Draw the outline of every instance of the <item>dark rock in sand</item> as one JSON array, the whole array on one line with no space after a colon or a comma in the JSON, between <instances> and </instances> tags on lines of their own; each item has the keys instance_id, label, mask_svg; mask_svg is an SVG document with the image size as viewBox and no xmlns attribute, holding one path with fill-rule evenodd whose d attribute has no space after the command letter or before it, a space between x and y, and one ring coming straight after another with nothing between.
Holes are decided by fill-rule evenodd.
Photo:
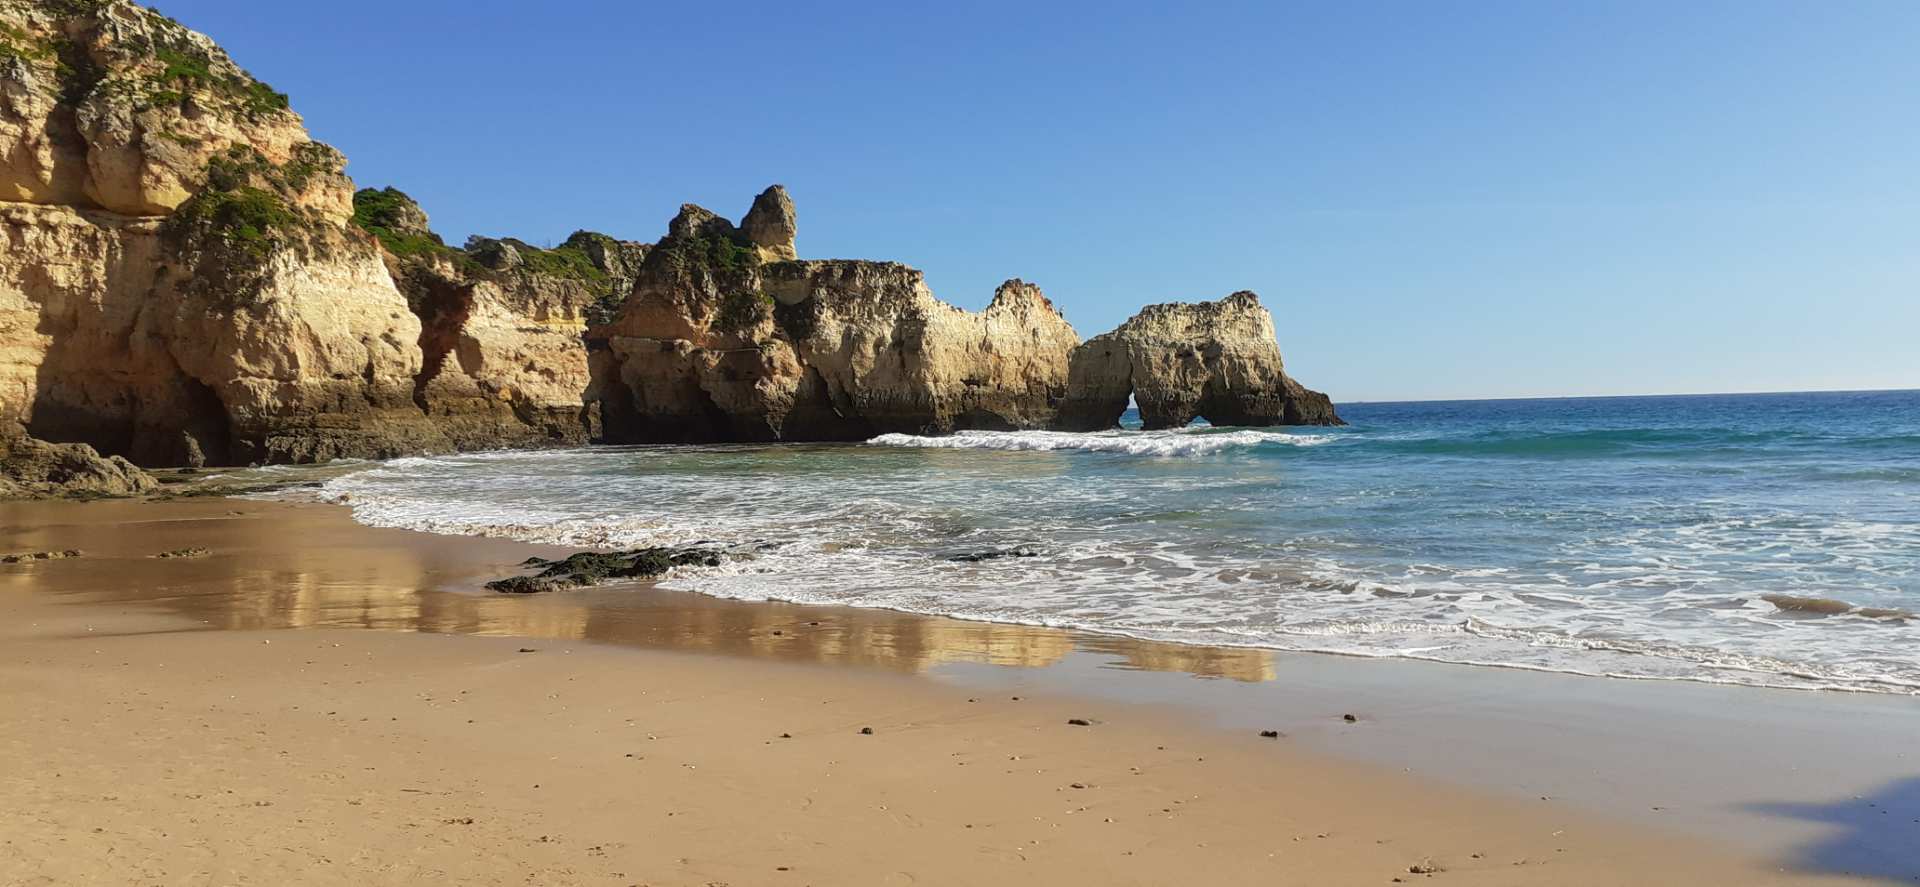
<instances>
[{"instance_id":1,"label":"dark rock in sand","mask_svg":"<svg viewBox=\"0 0 1920 887\"><path fill-rule=\"evenodd\" d=\"M874 730L870 727L864 727L858 732L862 735L874 735Z\"/></svg>"},{"instance_id":2,"label":"dark rock in sand","mask_svg":"<svg viewBox=\"0 0 1920 887\"><path fill-rule=\"evenodd\" d=\"M1028 546L1020 546L1009 549L998 549L975 552L964 553L953 556L947 559L954 562L974 563L1005 558L1027 558L1039 556L1040 551Z\"/></svg>"},{"instance_id":3,"label":"dark rock in sand","mask_svg":"<svg viewBox=\"0 0 1920 887\"><path fill-rule=\"evenodd\" d=\"M486 583L486 588L502 593L517 594L540 593L590 586L621 579L645 579L657 577L676 567L691 566L718 566L727 556L717 549L690 547L652 547L621 552L581 552L557 561L534 557L523 562L523 566L538 567L539 571L531 576L511 577Z\"/></svg>"},{"instance_id":4,"label":"dark rock in sand","mask_svg":"<svg viewBox=\"0 0 1920 887\"><path fill-rule=\"evenodd\" d=\"M578 587L569 581L545 579L533 577L512 577L485 583L487 589L506 594L530 594L557 591Z\"/></svg>"},{"instance_id":5,"label":"dark rock in sand","mask_svg":"<svg viewBox=\"0 0 1920 887\"><path fill-rule=\"evenodd\" d=\"M1280 738L1281 734L1278 730L1264 730L1260 732L1260 736L1264 738L1275 739Z\"/></svg>"},{"instance_id":6,"label":"dark rock in sand","mask_svg":"<svg viewBox=\"0 0 1920 887\"><path fill-rule=\"evenodd\" d=\"M1342 719L1348 723L1356 723L1358 720L1358 716L1351 714L1343 714Z\"/></svg>"},{"instance_id":7,"label":"dark rock in sand","mask_svg":"<svg viewBox=\"0 0 1920 887\"><path fill-rule=\"evenodd\" d=\"M1080 718L1072 718L1067 721L1068 725L1079 726L1091 726L1091 720Z\"/></svg>"},{"instance_id":8,"label":"dark rock in sand","mask_svg":"<svg viewBox=\"0 0 1920 887\"><path fill-rule=\"evenodd\" d=\"M166 551L155 555L156 558L165 559L183 559L203 557L212 554L208 548L190 547Z\"/></svg>"},{"instance_id":9,"label":"dark rock in sand","mask_svg":"<svg viewBox=\"0 0 1920 887\"><path fill-rule=\"evenodd\" d=\"M55 560L79 557L83 554L78 550L62 550L15 554L0 556L0 563L13 564L36 561Z\"/></svg>"}]
</instances>

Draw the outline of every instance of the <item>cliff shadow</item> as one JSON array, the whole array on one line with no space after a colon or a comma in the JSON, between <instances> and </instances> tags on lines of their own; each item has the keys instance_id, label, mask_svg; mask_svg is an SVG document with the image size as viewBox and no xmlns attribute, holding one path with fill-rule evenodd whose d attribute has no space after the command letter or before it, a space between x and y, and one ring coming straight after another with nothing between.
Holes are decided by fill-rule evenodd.
<instances>
[{"instance_id":1,"label":"cliff shadow","mask_svg":"<svg viewBox=\"0 0 1920 887\"><path fill-rule=\"evenodd\" d=\"M1892 781L1873 793L1831 803L1764 802L1744 805L1743 809L1764 815L1823 823L1832 829L1828 836L1791 851L1781 859L1784 865L1810 873L1829 873L1912 882L1920 880L1920 775Z\"/></svg>"},{"instance_id":2,"label":"cliff shadow","mask_svg":"<svg viewBox=\"0 0 1920 887\"><path fill-rule=\"evenodd\" d=\"M448 359L457 348L460 336L473 310L474 288L473 284L454 281L431 273L411 274L405 290L410 308L420 321L421 327L418 343L422 353L421 371L414 378L412 400L423 413L431 412L428 387L445 370Z\"/></svg>"},{"instance_id":3,"label":"cliff shadow","mask_svg":"<svg viewBox=\"0 0 1920 887\"><path fill-rule=\"evenodd\" d=\"M143 329L137 309L60 292L38 301L37 332L47 337L47 346L36 369L23 423L29 435L50 442L87 444L105 455L120 456L146 467L223 465L230 464L232 424L228 409L213 387L186 372L164 346L150 341L151 333Z\"/></svg>"}]
</instances>

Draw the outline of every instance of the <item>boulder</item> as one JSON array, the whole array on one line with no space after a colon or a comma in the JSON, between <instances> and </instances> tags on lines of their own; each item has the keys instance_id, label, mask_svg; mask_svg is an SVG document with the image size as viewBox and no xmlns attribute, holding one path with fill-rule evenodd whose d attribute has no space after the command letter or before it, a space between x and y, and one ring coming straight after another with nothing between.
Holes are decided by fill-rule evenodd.
<instances>
[{"instance_id":1,"label":"boulder","mask_svg":"<svg viewBox=\"0 0 1920 887\"><path fill-rule=\"evenodd\" d=\"M117 497L140 495L157 489L158 483L152 476L120 457L103 457L91 447L81 444L52 444L31 438L16 430L0 435L0 498Z\"/></svg>"}]
</instances>

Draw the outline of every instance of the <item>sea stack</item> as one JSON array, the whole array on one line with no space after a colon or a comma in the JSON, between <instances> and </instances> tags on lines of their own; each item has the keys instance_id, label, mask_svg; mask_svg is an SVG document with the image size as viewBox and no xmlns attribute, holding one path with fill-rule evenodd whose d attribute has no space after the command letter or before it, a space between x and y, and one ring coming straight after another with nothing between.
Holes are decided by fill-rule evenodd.
<instances>
[{"instance_id":1,"label":"sea stack","mask_svg":"<svg viewBox=\"0 0 1920 887\"><path fill-rule=\"evenodd\" d=\"M1093 338L1071 352L1068 392L1061 404L1056 426L1067 431L1094 431L1115 427L1131 396L1138 405L1145 429L1182 428L1197 418L1219 426L1342 425L1327 395L1307 389L1286 375L1271 315L1253 292L1241 291L1214 302L1149 305L1114 331Z\"/></svg>"}]
</instances>

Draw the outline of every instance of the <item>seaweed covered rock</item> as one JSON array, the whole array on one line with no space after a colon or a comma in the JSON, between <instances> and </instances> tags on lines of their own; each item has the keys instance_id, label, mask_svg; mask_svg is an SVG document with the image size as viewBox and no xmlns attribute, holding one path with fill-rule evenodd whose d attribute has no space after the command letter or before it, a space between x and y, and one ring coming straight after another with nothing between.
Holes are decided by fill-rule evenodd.
<instances>
[{"instance_id":1,"label":"seaweed covered rock","mask_svg":"<svg viewBox=\"0 0 1920 887\"><path fill-rule=\"evenodd\" d=\"M1271 315L1252 292L1242 291L1215 302L1159 304L1145 308L1114 331L1090 339L1072 352L1068 388L1055 425L1065 431L1094 431L1115 428L1131 397L1138 405L1144 426L1149 429L1181 427L1200 417L1217 426L1343 425L1326 395L1306 389L1285 373Z\"/></svg>"},{"instance_id":2,"label":"seaweed covered rock","mask_svg":"<svg viewBox=\"0 0 1920 887\"><path fill-rule=\"evenodd\" d=\"M486 583L486 588L502 593L517 594L540 593L584 587L622 580L657 578L677 567L694 566L719 566L728 555L718 549L695 546L682 547L652 547L620 552L581 552L560 560L531 558L523 565L538 568L533 575L510 577Z\"/></svg>"},{"instance_id":3,"label":"seaweed covered rock","mask_svg":"<svg viewBox=\"0 0 1920 887\"><path fill-rule=\"evenodd\" d=\"M934 298L920 272L901 264L867 260L791 260L792 202L777 184L757 197L742 229L699 206L685 205L640 269L633 293L614 320L589 331L593 387L609 442L860 440L885 432L942 433L965 429L1044 428L1065 388L1067 356L1079 337L1038 288L1017 280L1004 284L984 312L967 312Z\"/></svg>"}]
</instances>

